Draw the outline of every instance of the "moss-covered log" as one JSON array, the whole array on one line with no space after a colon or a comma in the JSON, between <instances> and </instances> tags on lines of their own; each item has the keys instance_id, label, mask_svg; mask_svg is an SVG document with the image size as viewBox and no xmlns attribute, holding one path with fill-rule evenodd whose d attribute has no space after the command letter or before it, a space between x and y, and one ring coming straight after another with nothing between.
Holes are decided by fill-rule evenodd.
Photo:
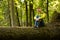
<instances>
[{"instance_id":1,"label":"moss-covered log","mask_svg":"<svg viewBox=\"0 0 60 40\"><path fill-rule=\"evenodd\" d=\"M54 40L52 39L57 40L58 40L60 35L60 27L56 26L58 27L54 27L53 26L49 27L43 27L35 29L36 28L0 28L0 39L3 40Z\"/></svg>"}]
</instances>

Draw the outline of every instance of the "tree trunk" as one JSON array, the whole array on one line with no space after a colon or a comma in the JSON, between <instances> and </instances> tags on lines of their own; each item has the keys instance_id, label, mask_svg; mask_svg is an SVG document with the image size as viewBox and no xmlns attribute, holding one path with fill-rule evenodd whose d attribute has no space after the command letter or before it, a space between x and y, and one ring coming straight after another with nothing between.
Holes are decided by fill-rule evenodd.
<instances>
[{"instance_id":1,"label":"tree trunk","mask_svg":"<svg viewBox=\"0 0 60 40\"><path fill-rule=\"evenodd\" d=\"M33 14L33 5L30 1L29 5L30 11L30 26L32 26L32 22Z\"/></svg>"},{"instance_id":2,"label":"tree trunk","mask_svg":"<svg viewBox=\"0 0 60 40\"><path fill-rule=\"evenodd\" d=\"M11 8L12 4L11 2L13 1L11 0L10 1L8 0L8 4L10 16L10 23L12 24L10 24L13 28L13 22L12 11L12 6Z\"/></svg>"},{"instance_id":3,"label":"tree trunk","mask_svg":"<svg viewBox=\"0 0 60 40\"><path fill-rule=\"evenodd\" d=\"M48 0L47 1L47 19L49 23L49 19L48 8Z\"/></svg>"},{"instance_id":4,"label":"tree trunk","mask_svg":"<svg viewBox=\"0 0 60 40\"><path fill-rule=\"evenodd\" d=\"M26 26L28 26L28 12L27 1L25 0L26 10Z\"/></svg>"},{"instance_id":5,"label":"tree trunk","mask_svg":"<svg viewBox=\"0 0 60 40\"><path fill-rule=\"evenodd\" d=\"M16 13L15 12L14 1L15 0L8 0L9 8L10 12L11 24L12 28L14 26L18 26L18 22Z\"/></svg>"},{"instance_id":6,"label":"tree trunk","mask_svg":"<svg viewBox=\"0 0 60 40\"><path fill-rule=\"evenodd\" d=\"M19 27L20 25L19 16L18 12L17 7L15 7L16 9L17 21Z\"/></svg>"}]
</instances>

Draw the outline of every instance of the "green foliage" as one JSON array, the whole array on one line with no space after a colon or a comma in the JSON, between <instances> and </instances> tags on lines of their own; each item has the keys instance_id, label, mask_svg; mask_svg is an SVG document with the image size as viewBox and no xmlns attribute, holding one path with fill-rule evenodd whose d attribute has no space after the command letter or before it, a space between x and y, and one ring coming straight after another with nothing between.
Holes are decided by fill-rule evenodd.
<instances>
[{"instance_id":1,"label":"green foliage","mask_svg":"<svg viewBox=\"0 0 60 40\"><path fill-rule=\"evenodd\" d=\"M6 20L8 16L7 15L8 10L7 12L8 7L8 3L7 0L2 0L4 1L0 1L0 24L1 26L5 26L6 25L7 27L8 22L5 22L8 20Z\"/></svg>"},{"instance_id":2,"label":"green foliage","mask_svg":"<svg viewBox=\"0 0 60 40\"><path fill-rule=\"evenodd\" d=\"M42 9L43 12L47 14L46 12L47 12L47 0L14 0L13 2L14 2L14 10L16 10L15 7L17 7L18 14L19 16L18 16L20 21L22 20L22 22L26 22L26 4L25 4L25 1L27 2L27 8L28 8L27 12L28 11L28 20L29 20L29 15L30 15L29 3L33 4L34 14L38 13L36 12L36 8L39 7ZM8 15L9 13L8 13L8 0L2 0L2 1L0 1L0 21L1 22L0 25L7 25L7 26L11 24L9 23L10 21L7 20L10 20L10 19ZM48 14L49 14L49 21L51 21L51 19L54 13L54 11L60 12L60 0L48 0ZM47 16L45 20L45 23L47 19ZM35 23L32 21L33 24ZM13 12L16 13L16 11ZM23 2L22 2L23 1ZM7 22L8 21L8 22Z\"/></svg>"},{"instance_id":3,"label":"green foliage","mask_svg":"<svg viewBox=\"0 0 60 40\"><path fill-rule=\"evenodd\" d=\"M59 6L60 2L57 0L49 0L49 5L48 3L49 7L48 6L49 14L49 20L50 18L49 22L50 21L54 13L54 11L60 12L60 4Z\"/></svg>"}]
</instances>

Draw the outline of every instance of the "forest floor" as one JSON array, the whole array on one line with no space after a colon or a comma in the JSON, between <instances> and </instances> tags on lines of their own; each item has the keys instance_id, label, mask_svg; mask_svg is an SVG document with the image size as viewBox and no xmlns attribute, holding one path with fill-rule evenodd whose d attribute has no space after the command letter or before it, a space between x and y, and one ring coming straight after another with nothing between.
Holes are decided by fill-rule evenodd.
<instances>
[{"instance_id":1,"label":"forest floor","mask_svg":"<svg viewBox=\"0 0 60 40\"><path fill-rule=\"evenodd\" d=\"M0 30L0 39L3 40L59 40L60 39L59 35L60 37L60 25L58 25L55 23L50 23L48 24L44 27L37 28L31 27L11 27L7 28L1 27ZM58 22L58 24L59 24L59 23Z\"/></svg>"}]
</instances>

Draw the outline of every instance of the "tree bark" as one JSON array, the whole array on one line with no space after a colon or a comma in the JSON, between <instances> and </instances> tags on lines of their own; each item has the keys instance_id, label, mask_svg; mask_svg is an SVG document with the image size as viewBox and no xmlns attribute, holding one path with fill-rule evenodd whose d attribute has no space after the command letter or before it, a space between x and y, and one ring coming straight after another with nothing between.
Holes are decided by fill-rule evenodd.
<instances>
[{"instance_id":1,"label":"tree bark","mask_svg":"<svg viewBox=\"0 0 60 40\"><path fill-rule=\"evenodd\" d=\"M48 8L48 0L47 1L47 19L49 23L49 19Z\"/></svg>"},{"instance_id":2,"label":"tree bark","mask_svg":"<svg viewBox=\"0 0 60 40\"><path fill-rule=\"evenodd\" d=\"M25 0L26 10L26 26L28 26L28 12L27 1Z\"/></svg>"},{"instance_id":3,"label":"tree bark","mask_svg":"<svg viewBox=\"0 0 60 40\"><path fill-rule=\"evenodd\" d=\"M13 22L12 11L13 13L12 8L12 2L11 4L12 0L9 1L9 0L8 1L8 5L9 9L10 19L10 23L12 24L10 24L13 28Z\"/></svg>"},{"instance_id":4,"label":"tree bark","mask_svg":"<svg viewBox=\"0 0 60 40\"><path fill-rule=\"evenodd\" d=\"M32 26L32 22L33 16L34 15L33 12L33 5L30 1L29 5L30 11L30 26Z\"/></svg>"},{"instance_id":5,"label":"tree bark","mask_svg":"<svg viewBox=\"0 0 60 40\"><path fill-rule=\"evenodd\" d=\"M19 23L18 22L17 16L15 10L14 4L14 0L8 0L9 7L10 15L11 20L10 20L12 28L14 26L18 26Z\"/></svg>"},{"instance_id":6,"label":"tree bark","mask_svg":"<svg viewBox=\"0 0 60 40\"><path fill-rule=\"evenodd\" d=\"M17 7L15 7L16 9L17 21L19 27L20 25L19 16L18 12Z\"/></svg>"}]
</instances>

